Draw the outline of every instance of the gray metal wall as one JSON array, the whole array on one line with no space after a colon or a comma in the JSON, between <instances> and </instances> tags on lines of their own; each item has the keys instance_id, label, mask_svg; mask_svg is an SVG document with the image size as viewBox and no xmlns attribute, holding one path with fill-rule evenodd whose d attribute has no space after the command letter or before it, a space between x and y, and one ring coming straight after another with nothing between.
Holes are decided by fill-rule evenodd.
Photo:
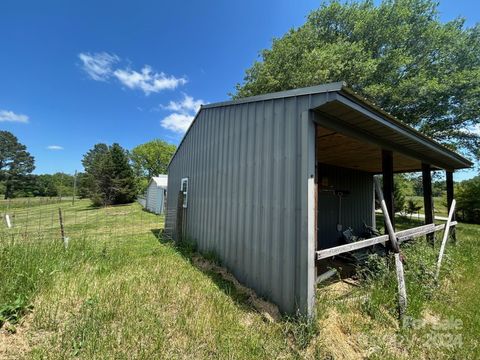
<instances>
[{"instance_id":1,"label":"gray metal wall","mask_svg":"<svg viewBox=\"0 0 480 360\"><path fill-rule=\"evenodd\" d=\"M373 202L373 175L365 172L338 167L323 164L319 164L319 185L324 177L328 178L328 185L335 189L346 190L351 193L342 197L341 223L344 230L349 227L353 228L354 232L358 233L362 232L364 222L369 225L372 226ZM319 248L323 249L335 246L340 245L337 241L340 234L337 231L336 227L338 220L338 214L339 198L331 192L327 192L319 191L318 200L318 238Z\"/></svg>"},{"instance_id":2,"label":"gray metal wall","mask_svg":"<svg viewBox=\"0 0 480 360\"><path fill-rule=\"evenodd\" d=\"M201 251L215 251L228 269L243 283L252 288L260 295L277 303L282 311L292 313L299 310L306 312L313 302L313 273L314 266L312 248L304 244L308 241L305 229L307 209L307 179L314 174L309 174L314 168L314 129L312 120L302 125L302 114L324 102L327 94L318 94L206 108L202 109L185 137L169 167L168 174L167 229L175 229L175 217L168 214L175 214L181 177L189 177L189 196L186 214L186 227L188 236L196 241Z\"/></svg>"}]
</instances>

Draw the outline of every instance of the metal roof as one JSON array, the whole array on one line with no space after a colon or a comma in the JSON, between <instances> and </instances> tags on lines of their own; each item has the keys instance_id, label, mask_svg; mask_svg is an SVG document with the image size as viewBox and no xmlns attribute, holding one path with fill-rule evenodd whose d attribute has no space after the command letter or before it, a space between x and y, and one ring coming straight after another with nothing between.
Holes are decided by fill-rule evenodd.
<instances>
[{"instance_id":1,"label":"metal roof","mask_svg":"<svg viewBox=\"0 0 480 360\"><path fill-rule=\"evenodd\" d=\"M149 184L152 182L155 182L158 187L167 188L168 180L168 175L160 175L156 177L152 177Z\"/></svg>"},{"instance_id":2,"label":"metal roof","mask_svg":"<svg viewBox=\"0 0 480 360\"><path fill-rule=\"evenodd\" d=\"M394 145L395 141L391 142L388 136L401 136L403 141L403 149L410 147L415 148L416 154L426 154L425 158L431 161L432 165L451 170L472 167L473 163L464 157L402 122L384 110L347 87L346 82L335 82L320 85L295 89L284 91L265 94L249 97L203 105L201 107L184 136L170 162L170 164L177 153L189 131L197 119L199 114L205 109L278 99L308 95L327 93L337 94L341 96L332 96L330 101L339 103L365 116L370 120L377 125L378 129L383 128L382 137L388 142ZM322 106L310 109L313 110L321 110Z\"/></svg>"}]
</instances>

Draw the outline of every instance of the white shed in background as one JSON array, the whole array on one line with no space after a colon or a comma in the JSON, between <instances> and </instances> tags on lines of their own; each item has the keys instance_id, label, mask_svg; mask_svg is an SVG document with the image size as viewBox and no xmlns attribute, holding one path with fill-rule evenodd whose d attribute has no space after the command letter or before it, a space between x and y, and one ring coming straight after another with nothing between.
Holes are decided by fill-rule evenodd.
<instances>
[{"instance_id":1,"label":"white shed in background","mask_svg":"<svg viewBox=\"0 0 480 360\"><path fill-rule=\"evenodd\" d=\"M167 185L168 179L167 175L160 175L157 177L152 177L148 185L146 192L146 209L151 212L158 214L163 214L164 212L166 195L167 193Z\"/></svg>"}]
</instances>

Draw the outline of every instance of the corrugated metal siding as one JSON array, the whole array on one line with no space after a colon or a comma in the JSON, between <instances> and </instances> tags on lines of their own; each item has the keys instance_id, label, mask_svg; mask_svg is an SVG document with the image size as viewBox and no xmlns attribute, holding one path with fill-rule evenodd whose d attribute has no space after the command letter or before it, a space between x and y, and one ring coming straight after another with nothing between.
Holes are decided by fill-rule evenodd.
<instances>
[{"instance_id":1,"label":"corrugated metal siding","mask_svg":"<svg viewBox=\"0 0 480 360\"><path fill-rule=\"evenodd\" d=\"M163 206L164 208L164 194L165 190L164 187L158 186L153 180L149 185L147 189L146 196L146 207L148 211L158 214L162 214L164 211Z\"/></svg>"},{"instance_id":2,"label":"corrugated metal siding","mask_svg":"<svg viewBox=\"0 0 480 360\"><path fill-rule=\"evenodd\" d=\"M157 207L157 191L158 191L156 183L153 180L149 185L147 189L146 198L147 210L152 211L150 212L155 212Z\"/></svg>"},{"instance_id":3,"label":"corrugated metal siding","mask_svg":"<svg viewBox=\"0 0 480 360\"><path fill-rule=\"evenodd\" d=\"M328 185L339 190L346 190L351 193L342 197L341 223L345 231L349 226L358 234L362 233L364 223L372 226L373 198L373 175L369 173L338 167L323 164L319 164L319 182L321 185L322 177L328 178ZM319 248L323 249L339 245L337 238L342 235L337 232L339 198L331 192L325 192L319 191L318 200L318 238Z\"/></svg>"},{"instance_id":4,"label":"corrugated metal siding","mask_svg":"<svg viewBox=\"0 0 480 360\"><path fill-rule=\"evenodd\" d=\"M304 267L300 266L297 255L301 234L301 197L308 195L302 193L302 182L308 180L301 173L300 162L306 159L301 153L300 121L302 113L324 102L326 94L318 94L207 108L201 110L170 165L168 175L170 194L167 199L167 229L175 229L175 216L168 216L176 212L177 198L181 177L189 177L189 200L187 212L187 235L196 241L201 251L213 250L217 253L225 266L241 281L261 295L277 303L282 311L295 312L302 301L305 284L298 284L305 280Z\"/></svg>"}]
</instances>

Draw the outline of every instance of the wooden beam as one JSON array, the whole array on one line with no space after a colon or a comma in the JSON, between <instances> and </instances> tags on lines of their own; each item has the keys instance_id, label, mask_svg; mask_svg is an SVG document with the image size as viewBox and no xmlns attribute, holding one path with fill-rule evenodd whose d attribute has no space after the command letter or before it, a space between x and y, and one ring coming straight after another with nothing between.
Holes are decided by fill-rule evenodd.
<instances>
[{"instance_id":1,"label":"wooden beam","mask_svg":"<svg viewBox=\"0 0 480 360\"><path fill-rule=\"evenodd\" d=\"M447 199L447 208L450 209L454 200L454 191L453 172L451 171L446 171L446 179ZM451 231L451 235L454 242L456 241L456 236L455 227L452 227ZM455 211L453 214L452 220L455 220Z\"/></svg>"},{"instance_id":2,"label":"wooden beam","mask_svg":"<svg viewBox=\"0 0 480 360\"><path fill-rule=\"evenodd\" d=\"M425 224L430 224L434 222L433 202L432 193L432 188L431 167L429 164L422 163L422 178L423 190L424 204L425 220ZM433 242L433 236L429 234L428 239L431 242Z\"/></svg>"},{"instance_id":3,"label":"wooden beam","mask_svg":"<svg viewBox=\"0 0 480 360\"><path fill-rule=\"evenodd\" d=\"M395 223L394 216L395 218L394 201L394 187L393 164L393 153L390 151L382 149L382 163L383 185L383 195L391 222L393 228L395 228ZM385 225L385 229L387 228ZM385 221L386 224L386 218Z\"/></svg>"},{"instance_id":4,"label":"wooden beam","mask_svg":"<svg viewBox=\"0 0 480 360\"><path fill-rule=\"evenodd\" d=\"M395 253L394 255L395 259L396 273L398 286L399 304L399 311L400 319L403 319L406 310L407 304L407 298L404 274L404 271L402 259L400 255L400 249L394 229L389 214L385 205L385 201L382 195L378 179L374 178L377 194L381 203L381 207L383 214L391 245ZM392 188L392 196L393 194L393 187ZM392 173L392 179L393 177L393 171Z\"/></svg>"},{"instance_id":5,"label":"wooden beam","mask_svg":"<svg viewBox=\"0 0 480 360\"><path fill-rule=\"evenodd\" d=\"M437 267L435 277L435 281L438 281L440 270L444 252L449 233L450 227L455 209L456 202L453 200L450 208L449 213L448 219L446 224L444 233L442 241L439 255L437 263Z\"/></svg>"},{"instance_id":6,"label":"wooden beam","mask_svg":"<svg viewBox=\"0 0 480 360\"><path fill-rule=\"evenodd\" d=\"M344 253L353 251L372 246L376 244L384 243L389 240L389 235L381 235L373 238L362 240L352 243L338 246L322 250L316 252L317 260L320 260L338 255ZM432 224L428 224L413 228L396 232L395 234L398 242L400 244L405 241L429 234L434 232L443 230L445 228L445 224L436 225ZM449 226L454 226L458 223L453 220Z\"/></svg>"},{"instance_id":7,"label":"wooden beam","mask_svg":"<svg viewBox=\"0 0 480 360\"><path fill-rule=\"evenodd\" d=\"M414 159L418 159L422 161L428 161L441 168L448 168L448 164L439 162L428 156L424 153L414 151L407 147L398 145L381 138L359 127L356 127L338 118L318 109L315 112L315 121L323 127L363 141L369 144L371 144L390 150L397 152Z\"/></svg>"}]
</instances>

